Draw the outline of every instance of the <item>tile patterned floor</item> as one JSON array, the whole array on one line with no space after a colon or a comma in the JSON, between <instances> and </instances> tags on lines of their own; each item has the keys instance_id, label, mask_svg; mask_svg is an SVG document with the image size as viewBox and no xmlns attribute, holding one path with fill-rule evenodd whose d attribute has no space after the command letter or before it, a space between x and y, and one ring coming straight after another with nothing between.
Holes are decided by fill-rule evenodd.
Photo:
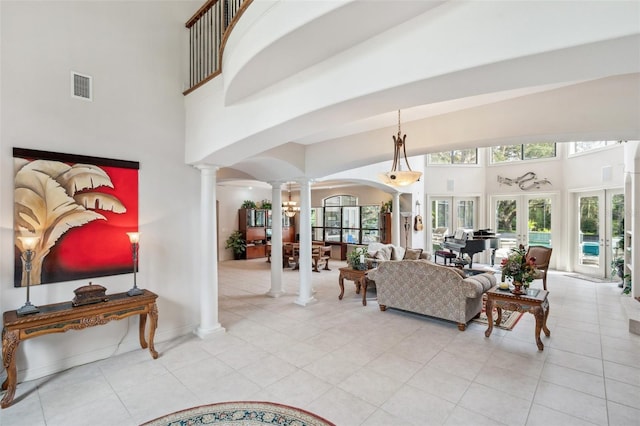
<instances>
[{"instance_id":1,"label":"tile patterned floor","mask_svg":"<svg viewBox=\"0 0 640 426\"><path fill-rule=\"evenodd\" d=\"M491 338L484 338L485 326L473 323L462 333L455 324L396 311L379 312L373 290L368 293L368 305L364 307L350 282L346 282L344 299L339 302L337 278L339 262L333 262L331 271L312 274L317 303L303 308L295 304L298 272L284 270L286 295L276 299L263 296L269 290L269 265L262 260L221 262L220 267L220 321L227 332L205 341L191 335L155 344L161 356L153 362L146 351L136 351L78 367L44 378L17 385L18 403L0 412L1 425L134 425L183 408L215 402L244 399L273 401L305 408L340 425L637 425L640 418L640 336L630 334L617 284L595 283L558 273L549 273L551 338L542 337L546 349L539 353L533 339L534 317L526 314L511 332L495 328Z\"/></svg>"}]
</instances>

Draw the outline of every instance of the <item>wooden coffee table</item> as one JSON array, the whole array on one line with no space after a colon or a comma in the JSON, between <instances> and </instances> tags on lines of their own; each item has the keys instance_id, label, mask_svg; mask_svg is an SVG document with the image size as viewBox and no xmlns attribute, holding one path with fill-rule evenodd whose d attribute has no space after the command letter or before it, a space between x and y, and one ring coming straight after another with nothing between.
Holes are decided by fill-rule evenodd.
<instances>
[{"instance_id":1,"label":"wooden coffee table","mask_svg":"<svg viewBox=\"0 0 640 426\"><path fill-rule=\"evenodd\" d=\"M356 294L360 294L362 288L362 304L366 307L366 293L368 284L374 282L374 281L367 279L367 273L373 269L365 270L359 270L348 267L344 267L339 269L340 273L339 278L339 283L340 289L339 300L342 300L344 293L344 281L345 279L353 281L356 287Z\"/></svg>"},{"instance_id":2,"label":"wooden coffee table","mask_svg":"<svg viewBox=\"0 0 640 426\"><path fill-rule=\"evenodd\" d=\"M488 326L484 336L489 337L493 328L493 308L495 305L497 312L496 325L500 324L502 313L502 309L524 313L528 312L534 315L536 324L535 327L535 339L540 352L545 348L540 338L540 333L542 329L546 336L550 337L550 332L546 324L549 312L548 291L540 289L528 289L527 294L521 295L512 294L509 290L504 291L495 286L486 293L486 310Z\"/></svg>"}]
</instances>

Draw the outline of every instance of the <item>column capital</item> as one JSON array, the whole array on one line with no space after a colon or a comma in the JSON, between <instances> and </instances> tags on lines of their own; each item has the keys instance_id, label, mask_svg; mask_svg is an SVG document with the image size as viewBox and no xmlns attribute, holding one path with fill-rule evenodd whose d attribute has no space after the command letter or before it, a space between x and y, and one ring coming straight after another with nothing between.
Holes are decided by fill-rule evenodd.
<instances>
[{"instance_id":1,"label":"column capital","mask_svg":"<svg viewBox=\"0 0 640 426\"><path fill-rule=\"evenodd\" d=\"M315 179L307 178L301 177L303 178L298 178L293 181L297 183L301 186L309 186L316 181Z\"/></svg>"},{"instance_id":2,"label":"column capital","mask_svg":"<svg viewBox=\"0 0 640 426\"><path fill-rule=\"evenodd\" d=\"M194 164L193 167L201 171L201 173L211 172L215 173L216 172L220 169L220 166L216 165L208 164Z\"/></svg>"}]
</instances>

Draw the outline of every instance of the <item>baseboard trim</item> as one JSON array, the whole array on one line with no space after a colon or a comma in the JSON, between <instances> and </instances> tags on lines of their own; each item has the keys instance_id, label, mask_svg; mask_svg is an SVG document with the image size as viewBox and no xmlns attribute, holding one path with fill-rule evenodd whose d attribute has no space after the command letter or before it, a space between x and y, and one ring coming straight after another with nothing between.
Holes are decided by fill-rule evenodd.
<instances>
[{"instance_id":1,"label":"baseboard trim","mask_svg":"<svg viewBox=\"0 0 640 426\"><path fill-rule=\"evenodd\" d=\"M148 351L148 349L141 349L136 327L135 332L123 340L120 344L116 343L110 346L104 347L88 352L80 353L67 358L59 359L52 363L47 365L36 367L32 367L21 370L18 363L18 383L25 381L30 381L66 370L70 368L98 361L126 353L136 350ZM195 324L190 324L178 328L167 330L157 330L154 339L154 344L157 348L157 344L185 335L192 334ZM24 354L28 359L29 353Z\"/></svg>"}]
</instances>

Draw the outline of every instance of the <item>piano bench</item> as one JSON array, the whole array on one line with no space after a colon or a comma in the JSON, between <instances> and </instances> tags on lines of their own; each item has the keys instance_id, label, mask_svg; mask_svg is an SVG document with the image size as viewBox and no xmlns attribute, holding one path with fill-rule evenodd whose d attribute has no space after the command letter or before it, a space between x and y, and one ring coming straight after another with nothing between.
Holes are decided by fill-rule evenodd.
<instances>
[{"instance_id":1,"label":"piano bench","mask_svg":"<svg viewBox=\"0 0 640 426\"><path fill-rule=\"evenodd\" d=\"M434 258L434 262L437 263L437 259L438 257L442 257L445 265L447 264L447 259L449 260L449 264L451 264L452 260L456 258L458 256L457 255L451 252L444 250L439 250L435 252Z\"/></svg>"}]
</instances>

